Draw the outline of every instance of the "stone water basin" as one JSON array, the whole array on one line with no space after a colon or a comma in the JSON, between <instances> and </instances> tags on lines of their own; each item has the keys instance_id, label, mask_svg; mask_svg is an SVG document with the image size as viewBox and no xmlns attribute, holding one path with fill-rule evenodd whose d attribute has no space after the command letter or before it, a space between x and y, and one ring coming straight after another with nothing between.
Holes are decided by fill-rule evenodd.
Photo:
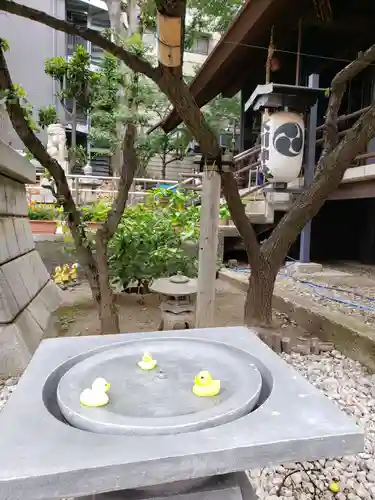
<instances>
[{"instance_id":1,"label":"stone water basin","mask_svg":"<svg viewBox=\"0 0 375 500\"><path fill-rule=\"evenodd\" d=\"M262 376L251 355L224 344L196 339L172 338L165 337L154 340L128 342L92 354L69 369L61 379L57 388L57 401L62 414L69 424L83 430L107 434L149 435L174 434L203 429L223 424L241 417L252 411L259 399L262 387ZM104 377L111 385L108 395L110 399L109 404L100 408L85 407L80 404L80 394L84 388L89 387L97 377ZM221 381L221 390L219 395L212 397L197 397L192 391L195 376L203 370L207 370ZM158 364L153 370L147 371L142 370L136 365L144 351L150 352Z\"/></svg>"},{"instance_id":2,"label":"stone water basin","mask_svg":"<svg viewBox=\"0 0 375 500\"><path fill-rule=\"evenodd\" d=\"M170 491L170 482L179 490L189 488L206 478L289 461L315 460L326 457L351 455L363 450L363 433L343 412L288 365L250 330L244 327L209 329L53 339L42 342L9 401L0 415L0 427L5 430L0 437L0 500L49 500L53 498L81 497L119 490ZM109 405L101 408L86 408L79 405L79 393L97 377L106 377L111 384ZM212 398L197 398L191 393L194 376L201 370L208 370L221 381L222 393ZM159 364L152 372L140 372L136 364L144 351L150 351Z\"/></svg>"}]
</instances>

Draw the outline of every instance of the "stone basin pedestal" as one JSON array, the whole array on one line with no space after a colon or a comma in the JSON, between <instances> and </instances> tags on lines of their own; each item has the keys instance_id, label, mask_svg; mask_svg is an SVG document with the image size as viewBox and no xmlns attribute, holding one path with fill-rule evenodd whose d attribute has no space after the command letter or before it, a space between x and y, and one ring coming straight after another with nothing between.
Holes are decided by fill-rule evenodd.
<instances>
[{"instance_id":1,"label":"stone basin pedestal","mask_svg":"<svg viewBox=\"0 0 375 500\"><path fill-rule=\"evenodd\" d=\"M244 327L232 327L148 333L51 339L42 342L6 406L0 413L0 425L3 430L0 451L0 500L49 500L63 498L84 498L92 500L255 500L255 495L245 471L285 462L313 460L328 457L351 455L364 450L363 433L344 413L271 350L250 330ZM80 404L80 395L99 376L110 382L108 405L90 409ZM213 397L197 397L192 391L195 375L206 369L222 383L220 393ZM152 370L140 370L138 363L144 352L149 352L157 363Z\"/></svg>"}]
</instances>

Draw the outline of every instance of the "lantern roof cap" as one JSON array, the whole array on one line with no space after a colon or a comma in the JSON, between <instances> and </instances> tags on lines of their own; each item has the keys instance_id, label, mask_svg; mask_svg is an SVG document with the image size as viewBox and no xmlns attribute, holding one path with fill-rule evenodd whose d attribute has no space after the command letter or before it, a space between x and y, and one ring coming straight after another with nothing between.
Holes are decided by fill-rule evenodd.
<instances>
[{"instance_id":1,"label":"lantern roof cap","mask_svg":"<svg viewBox=\"0 0 375 500\"><path fill-rule=\"evenodd\" d=\"M303 86L270 83L268 84L258 85L248 100L245 105L245 111L252 109L256 110L285 108L286 107L298 112L302 112L312 107L318 99L324 97L326 93L326 89L320 88L314 88Z\"/></svg>"},{"instance_id":2,"label":"lantern roof cap","mask_svg":"<svg viewBox=\"0 0 375 500\"><path fill-rule=\"evenodd\" d=\"M164 295L175 296L185 296L192 295L197 293L197 279L191 279L185 276L181 275L176 275L170 277L160 278L156 280L151 284L150 289L152 292L157 293Z\"/></svg>"}]
</instances>

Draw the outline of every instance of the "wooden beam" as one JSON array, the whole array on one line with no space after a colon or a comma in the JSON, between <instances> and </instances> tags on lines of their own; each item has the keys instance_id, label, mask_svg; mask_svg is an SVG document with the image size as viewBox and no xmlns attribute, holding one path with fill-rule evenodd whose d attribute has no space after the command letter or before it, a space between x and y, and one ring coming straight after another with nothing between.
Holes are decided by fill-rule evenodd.
<instances>
[{"instance_id":1,"label":"wooden beam","mask_svg":"<svg viewBox=\"0 0 375 500\"><path fill-rule=\"evenodd\" d=\"M329 196L328 200L346 200L350 199L371 198L375 198L375 180L369 180L365 181L357 182L342 184Z\"/></svg>"}]
</instances>

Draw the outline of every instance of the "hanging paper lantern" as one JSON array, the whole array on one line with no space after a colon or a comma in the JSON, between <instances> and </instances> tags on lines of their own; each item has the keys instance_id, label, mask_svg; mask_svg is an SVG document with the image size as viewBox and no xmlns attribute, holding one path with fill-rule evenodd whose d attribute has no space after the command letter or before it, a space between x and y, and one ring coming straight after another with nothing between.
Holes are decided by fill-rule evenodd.
<instances>
[{"instance_id":1,"label":"hanging paper lantern","mask_svg":"<svg viewBox=\"0 0 375 500\"><path fill-rule=\"evenodd\" d=\"M304 122L302 116L296 113L288 112L276 112L270 115L266 111L262 118L261 147L261 167L267 181L272 183L281 182L286 183L296 179L299 175L302 165L304 146Z\"/></svg>"}]
</instances>

